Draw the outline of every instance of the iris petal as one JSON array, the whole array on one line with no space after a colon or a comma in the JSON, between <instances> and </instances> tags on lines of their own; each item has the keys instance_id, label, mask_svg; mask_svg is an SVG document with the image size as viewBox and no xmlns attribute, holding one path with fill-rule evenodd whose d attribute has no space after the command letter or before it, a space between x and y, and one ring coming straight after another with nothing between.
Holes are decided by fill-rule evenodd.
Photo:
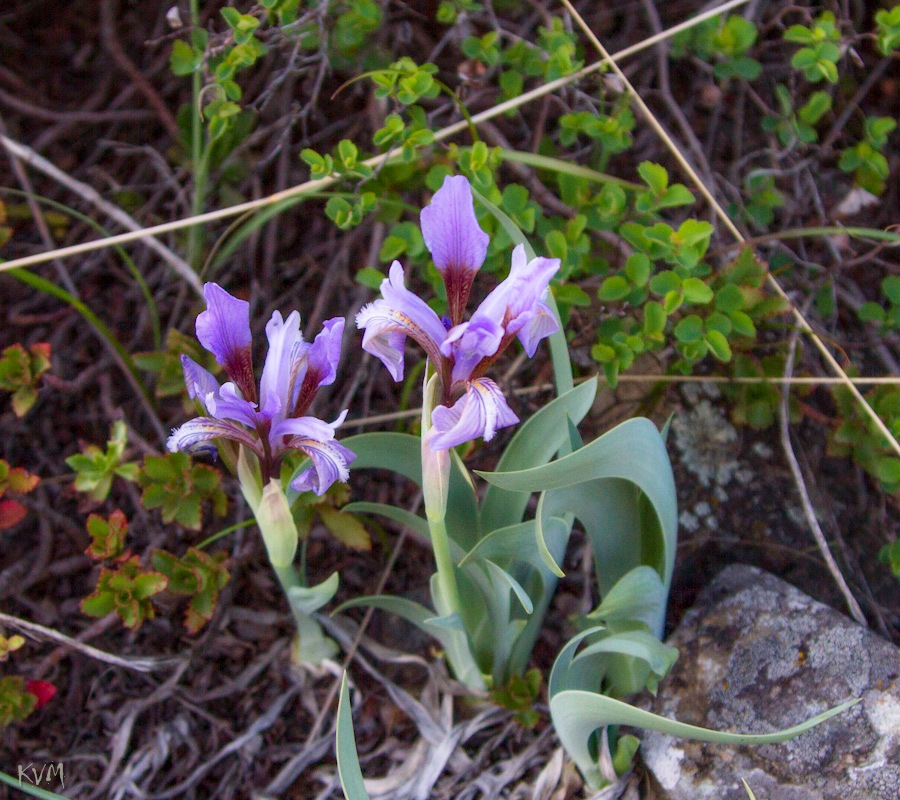
<instances>
[{"instance_id":1,"label":"iris petal","mask_svg":"<svg viewBox=\"0 0 900 800\"><path fill-rule=\"evenodd\" d=\"M204 401L207 395L219 391L219 384L215 377L207 370L186 355L182 354L181 360L186 388L190 399Z\"/></svg>"},{"instance_id":2,"label":"iris petal","mask_svg":"<svg viewBox=\"0 0 900 800\"><path fill-rule=\"evenodd\" d=\"M434 196L430 204L422 210L420 217L423 237L437 268L445 283L451 319L455 325L461 322L475 274L484 262L489 241L488 235L480 228L475 214L471 187L465 176L447 176L441 188Z\"/></svg>"},{"instance_id":3,"label":"iris petal","mask_svg":"<svg viewBox=\"0 0 900 800\"><path fill-rule=\"evenodd\" d=\"M469 383L466 392L452 407L438 406L432 413L432 429L429 433L429 445L433 451L445 450L480 437L487 441L493 438L497 429L518 423L518 418L509 407L501 390L495 382L487 378L480 378Z\"/></svg>"},{"instance_id":4,"label":"iris petal","mask_svg":"<svg viewBox=\"0 0 900 800\"><path fill-rule=\"evenodd\" d=\"M473 314L470 324L485 324L490 321L503 325L506 336L517 335L530 357L535 353L538 342L558 329L558 324L549 307L542 299L554 274L559 270L560 260L540 257L528 261L524 246L519 244L513 251L510 274L483 301Z\"/></svg>"},{"instance_id":5,"label":"iris petal","mask_svg":"<svg viewBox=\"0 0 900 800\"><path fill-rule=\"evenodd\" d=\"M441 188L421 212L420 219L423 237L439 272L459 270L476 272L484 262L490 238L480 227L475 214L472 191L468 180L463 176L447 176Z\"/></svg>"},{"instance_id":6,"label":"iris petal","mask_svg":"<svg viewBox=\"0 0 900 800\"><path fill-rule=\"evenodd\" d=\"M256 399L256 390L252 367L251 346L252 341L249 320L249 303L235 298L215 283L206 283L204 287L204 294L207 304L207 310L198 315L196 322L196 334L203 347L213 354L219 364L223 366L231 379L238 385L245 397Z\"/></svg>"},{"instance_id":7,"label":"iris petal","mask_svg":"<svg viewBox=\"0 0 900 800\"><path fill-rule=\"evenodd\" d=\"M211 416L217 419L234 421L254 428L262 416L258 410L256 404L246 400L239 395L234 383L225 383L218 392L208 394L206 398L206 406Z\"/></svg>"},{"instance_id":8,"label":"iris petal","mask_svg":"<svg viewBox=\"0 0 900 800\"><path fill-rule=\"evenodd\" d=\"M321 497L335 481L347 481L349 477L349 464L357 457L350 449L336 441L319 442L312 439L297 439L292 441L291 446L300 450L310 457L312 465L291 482L291 488L297 491L312 491Z\"/></svg>"},{"instance_id":9,"label":"iris petal","mask_svg":"<svg viewBox=\"0 0 900 800\"><path fill-rule=\"evenodd\" d=\"M285 420L273 429L273 436L288 436L284 446L302 451L311 458L312 466L304 471L291 483L291 487L298 491L312 491L321 496L336 481L346 481L349 476L349 464L357 457L351 450L334 439L334 432L343 422L347 414L345 409L333 423L326 423L313 417Z\"/></svg>"},{"instance_id":10,"label":"iris petal","mask_svg":"<svg viewBox=\"0 0 900 800\"><path fill-rule=\"evenodd\" d=\"M318 386L329 385L334 382L340 357L342 340L345 322L344 317L336 317L326 321L323 325L323 329L316 337L309 353L309 368L316 371L318 375Z\"/></svg>"},{"instance_id":11,"label":"iris petal","mask_svg":"<svg viewBox=\"0 0 900 800\"><path fill-rule=\"evenodd\" d=\"M404 364L403 359L403 345L407 335L421 345L434 365L441 362L441 345L446 336L446 329L437 314L420 298L404 287L404 268L395 260L390 269L389 278L381 283L382 299L364 306L356 316L357 327L365 330L362 343L363 349L379 358L388 369L395 381L402 380Z\"/></svg>"},{"instance_id":12,"label":"iris petal","mask_svg":"<svg viewBox=\"0 0 900 800\"><path fill-rule=\"evenodd\" d=\"M484 358L494 355L502 342L504 331L500 324L488 318L482 316L456 326L450 330L441 348L442 352L445 356L453 356L454 362L452 377L453 382L467 380L475 366Z\"/></svg>"},{"instance_id":13,"label":"iris petal","mask_svg":"<svg viewBox=\"0 0 900 800\"><path fill-rule=\"evenodd\" d=\"M215 451L213 440L223 438L244 445L260 455L260 451L257 439L247 430L234 422L208 417L198 417L187 422L173 431L167 441L167 449L172 452L180 451L192 453Z\"/></svg>"},{"instance_id":14,"label":"iris petal","mask_svg":"<svg viewBox=\"0 0 900 800\"><path fill-rule=\"evenodd\" d=\"M298 312L294 311L284 321L280 312L275 311L265 328L269 345L260 383L260 399L263 407L271 406L271 398L277 398L281 409L286 409L290 401L291 383L292 376L296 374L295 361L303 351L303 338L300 332L300 317Z\"/></svg>"}]
</instances>

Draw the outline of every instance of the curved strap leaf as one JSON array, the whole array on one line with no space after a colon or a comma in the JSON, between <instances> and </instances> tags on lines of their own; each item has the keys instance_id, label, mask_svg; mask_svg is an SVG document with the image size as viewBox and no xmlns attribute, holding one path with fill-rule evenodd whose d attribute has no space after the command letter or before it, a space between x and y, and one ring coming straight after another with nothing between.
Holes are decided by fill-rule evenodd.
<instances>
[{"instance_id":1,"label":"curved strap leaf","mask_svg":"<svg viewBox=\"0 0 900 800\"><path fill-rule=\"evenodd\" d=\"M292 608L306 615L311 615L329 602L337 591L339 584L339 574L335 571L327 579L312 587L304 587L292 586L286 591Z\"/></svg>"},{"instance_id":2,"label":"curved strap leaf","mask_svg":"<svg viewBox=\"0 0 900 800\"><path fill-rule=\"evenodd\" d=\"M661 642L648 631L635 630L612 634L597 642L588 646L574 658L573 666L583 659L588 660L597 655L622 654L632 656L644 660L657 675L664 675L673 664L677 654L677 649L669 647Z\"/></svg>"},{"instance_id":3,"label":"curved strap leaf","mask_svg":"<svg viewBox=\"0 0 900 800\"><path fill-rule=\"evenodd\" d=\"M352 712L346 672L343 673L337 714L335 746L338 774L345 800L370 800L365 788L356 746L352 718Z\"/></svg>"},{"instance_id":4,"label":"curved strap leaf","mask_svg":"<svg viewBox=\"0 0 900 800\"><path fill-rule=\"evenodd\" d=\"M548 462L569 438L568 422L577 425L586 415L592 406L597 388L597 379L593 378L569 391L547 404L520 426L502 454L497 466L497 472L510 472L522 470ZM517 523L522 519L529 499L528 494L503 489L495 485L490 485L485 493L481 511L483 530L490 531Z\"/></svg>"},{"instance_id":5,"label":"curved strap leaf","mask_svg":"<svg viewBox=\"0 0 900 800\"><path fill-rule=\"evenodd\" d=\"M583 641L589 637L604 633L608 630L605 626L596 626L581 632L570 639L559 653L553 665L548 683L548 698L552 699L557 694L565 690L586 688L589 684L579 683L580 677L572 673L572 666L578 648Z\"/></svg>"},{"instance_id":6,"label":"curved strap leaf","mask_svg":"<svg viewBox=\"0 0 900 800\"><path fill-rule=\"evenodd\" d=\"M442 629L442 630L451 631L465 632L465 630L462 619L457 611L448 615L439 617L433 616L424 621L426 625Z\"/></svg>"},{"instance_id":7,"label":"curved strap leaf","mask_svg":"<svg viewBox=\"0 0 900 800\"><path fill-rule=\"evenodd\" d=\"M523 619L514 619L511 612L510 581L515 579L491 561L481 560L469 564L464 573L481 594L481 604L486 614L485 623L473 638L473 643L484 664L488 665L493 679L499 685L507 680L509 673L509 659L514 644L525 623ZM516 583L524 594L524 590L516 580Z\"/></svg>"},{"instance_id":8,"label":"curved strap leaf","mask_svg":"<svg viewBox=\"0 0 900 800\"><path fill-rule=\"evenodd\" d=\"M567 513L580 520L590 540L593 552L597 579L601 595L605 595L622 575L644 562L644 539L659 538L659 525L655 524L645 531L639 505L640 491L634 483L623 479L606 478L548 491L541 508L544 520L551 515L558 516ZM665 568L664 559L653 559L652 566L662 574ZM657 523L654 515L651 522Z\"/></svg>"},{"instance_id":9,"label":"curved strap leaf","mask_svg":"<svg viewBox=\"0 0 900 800\"><path fill-rule=\"evenodd\" d=\"M591 788L598 789L602 785L603 779L596 761L590 754L588 740L596 729L612 725L626 725L660 732L668 735L716 743L754 745L779 743L805 732L850 707L858 701L849 701L790 728L767 734L740 734L721 732L679 722L634 707L618 700L591 692L579 690L565 690L551 697L550 702L551 718L561 742L584 776Z\"/></svg>"},{"instance_id":10,"label":"curved strap leaf","mask_svg":"<svg viewBox=\"0 0 900 800\"><path fill-rule=\"evenodd\" d=\"M620 697L636 694L650 685L654 691L660 680L668 673L678 656L677 649L667 646L647 630L635 630L611 634L591 645L577 655L570 668L571 673L593 676L593 684L570 687L591 690L602 689L612 696Z\"/></svg>"},{"instance_id":11,"label":"curved strap leaf","mask_svg":"<svg viewBox=\"0 0 900 800\"><path fill-rule=\"evenodd\" d=\"M481 563L485 564L496 580L500 582L505 587L507 592L511 589L519 601L525 613L529 615L533 613L534 607L530 597L522 586L512 575L492 561L484 559Z\"/></svg>"},{"instance_id":12,"label":"curved strap leaf","mask_svg":"<svg viewBox=\"0 0 900 800\"><path fill-rule=\"evenodd\" d=\"M643 565L634 568L621 577L604 596L599 607L587 615L588 619L609 624L614 627L620 623L642 622L652 630L660 614L665 612L666 590L657 572L651 567Z\"/></svg>"},{"instance_id":13,"label":"curved strap leaf","mask_svg":"<svg viewBox=\"0 0 900 800\"><path fill-rule=\"evenodd\" d=\"M555 461L537 467L509 472L477 472L489 483L511 491L531 492L562 488L602 478L621 478L635 483L653 500L662 521L668 527L675 527L677 520L676 503L670 487L673 483L669 461L659 432L650 420L642 417L626 421L577 451Z\"/></svg>"},{"instance_id":14,"label":"curved strap leaf","mask_svg":"<svg viewBox=\"0 0 900 800\"><path fill-rule=\"evenodd\" d=\"M553 500L548 505L548 499L554 496L554 492L542 492L539 498L535 518L535 540L538 553L545 568L558 579L566 577L558 562L562 561L575 518L575 514L562 504L557 504L555 510L559 512L559 516L553 516ZM564 537L560 537L550 526L553 519L561 519L565 525ZM565 543L560 547L560 543L563 538ZM546 540L549 534L551 543Z\"/></svg>"},{"instance_id":15,"label":"curved strap leaf","mask_svg":"<svg viewBox=\"0 0 900 800\"><path fill-rule=\"evenodd\" d=\"M643 418L629 420L571 454L539 467L511 472L479 473L490 483L512 491L548 490L543 506L542 526L548 515L561 516L571 512L581 520L591 539L601 594L605 595L621 577L636 566L647 564L655 567L667 591L673 569L677 534L677 510L674 480L663 440L651 421ZM661 634L662 616L652 627Z\"/></svg>"},{"instance_id":16,"label":"curved strap leaf","mask_svg":"<svg viewBox=\"0 0 900 800\"><path fill-rule=\"evenodd\" d=\"M359 501L346 504L340 509L344 512L362 514L376 514L392 520L412 530L424 540L430 540L430 535L427 520L420 516L401 508L379 503Z\"/></svg>"},{"instance_id":17,"label":"curved strap leaf","mask_svg":"<svg viewBox=\"0 0 900 800\"><path fill-rule=\"evenodd\" d=\"M498 529L491 532L469 551L460 563L460 567L479 560L490 560L500 564L503 560L520 561L539 569L546 567L562 578L562 574L547 547L545 533L555 542L567 535L569 529L564 520L557 517L549 517L542 526L537 519Z\"/></svg>"},{"instance_id":18,"label":"curved strap leaf","mask_svg":"<svg viewBox=\"0 0 900 800\"><path fill-rule=\"evenodd\" d=\"M486 688L482 671L477 662L477 652L468 631L477 631L484 614L484 608L474 602L471 606L460 610L466 619L460 629L442 629L438 627L432 627L432 635L442 643L446 652L446 657L457 679L472 691L481 691ZM451 608L443 596L437 573L431 576L430 585L431 597L439 618L447 618L457 612ZM435 635L435 631L439 631L441 636Z\"/></svg>"},{"instance_id":19,"label":"curved strap leaf","mask_svg":"<svg viewBox=\"0 0 900 800\"><path fill-rule=\"evenodd\" d=\"M442 645L447 646L442 637L445 632L442 628L431 623L437 616L435 612L420 604L405 598L386 595L374 595L355 598L342 603L331 615L340 613L348 609L366 606L392 613L411 623L427 634L437 639Z\"/></svg>"},{"instance_id":20,"label":"curved strap leaf","mask_svg":"<svg viewBox=\"0 0 900 800\"><path fill-rule=\"evenodd\" d=\"M543 513L547 493L540 495L535 528L535 538L541 563L536 565L535 570L525 583L529 588L529 595L535 599L535 612L527 619L526 624L514 645L510 660L510 674L523 674L526 668L560 577L564 574L557 564L563 560L571 533L574 515L564 510L560 510L560 516ZM550 524L555 518L556 522Z\"/></svg>"}]
</instances>

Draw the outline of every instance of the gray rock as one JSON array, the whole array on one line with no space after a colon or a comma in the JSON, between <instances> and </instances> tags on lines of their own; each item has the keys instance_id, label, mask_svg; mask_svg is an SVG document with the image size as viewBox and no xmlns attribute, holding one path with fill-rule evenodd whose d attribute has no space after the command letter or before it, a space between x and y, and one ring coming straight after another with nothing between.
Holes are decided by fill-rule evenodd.
<instances>
[{"instance_id":1,"label":"gray rock","mask_svg":"<svg viewBox=\"0 0 900 800\"><path fill-rule=\"evenodd\" d=\"M748 566L732 566L720 573L686 615L668 643L679 648L681 656L655 698L645 705L655 713L687 723L732 732L763 733L789 727L851 698L862 698L857 705L799 737L779 745L737 747L682 740L651 732L642 733L642 758L659 785L657 796L671 800L748 800L740 779L745 779L759 800L898 800L900 796L900 649L768 573Z\"/></svg>"}]
</instances>

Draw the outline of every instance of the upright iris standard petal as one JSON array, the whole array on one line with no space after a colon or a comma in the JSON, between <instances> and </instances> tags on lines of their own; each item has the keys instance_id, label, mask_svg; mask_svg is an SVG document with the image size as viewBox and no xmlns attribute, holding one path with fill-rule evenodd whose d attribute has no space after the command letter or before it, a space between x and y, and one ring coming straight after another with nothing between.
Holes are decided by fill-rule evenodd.
<instances>
[{"instance_id":1,"label":"upright iris standard petal","mask_svg":"<svg viewBox=\"0 0 900 800\"><path fill-rule=\"evenodd\" d=\"M513 251L510 275L496 287L481 304L473 315L469 325L488 319L502 325L507 337L518 335L529 356L533 355L540 339L558 330L558 323L547 305L542 299L554 274L559 270L560 260L540 257L528 261L524 246L519 244Z\"/></svg>"},{"instance_id":2,"label":"upright iris standard petal","mask_svg":"<svg viewBox=\"0 0 900 800\"><path fill-rule=\"evenodd\" d=\"M446 286L451 318L454 324L460 324L474 276L484 262L490 237L479 227L475 213L471 187L465 176L447 176L441 188L434 196L430 204L422 210L420 217L422 234L436 266L443 278Z\"/></svg>"},{"instance_id":3,"label":"upright iris standard petal","mask_svg":"<svg viewBox=\"0 0 900 800\"><path fill-rule=\"evenodd\" d=\"M215 283L207 283L204 287L204 294L207 304L207 310L198 315L196 322L196 335L202 346L214 355L218 363L224 367L229 376L237 385L247 400L256 400L256 388L253 374L251 346L252 342L249 321L249 303L235 298Z\"/></svg>"},{"instance_id":4,"label":"upright iris standard petal","mask_svg":"<svg viewBox=\"0 0 900 800\"><path fill-rule=\"evenodd\" d=\"M325 322L322 330L309 348L306 358L305 373L302 381L294 390L291 416L298 417L305 415L319 388L324 385L329 385L334 382L340 357L343 333L345 322L342 317L335 317Z\"/></svg>"},{"instance_id":5,"label":"upright iris standard petal","mask_svg":"<svg viewBox=\"0 0 900 800\"><path fill-rule=\"evenodd\" d=\"M269 345L260 383L260 402L262 407L272 407L272 400L276 398L283 413L287 413L292 391L291 381L296 376L296 361L303 353L303 338L300 332L300 317L298 311L293 311L285 321L280 312L275 311L266 326L266 333Z\"/></svg>"},{"instance_id":6,"label":"upright iris standard petal","mask_svg":"<svg viewBox=\"0 0 900 800\"><path fill-rule=\"evenodd\" d=\"M447 176L441 188L434 196L430 204L421 211L420 218L423 237L437 268L442 274L448 271L477 271L484 262L490 239L478 224L474 209L473 196L468 179L463 176Z\"/></svg>"},{"instance_id":7,"label":"upright iris standard petal","mask_svg":"<svg viewBox=\"0 0 900 800\"><path fill-rule=\"evenodd\" d=\"M448 449L480 437L487 441L493 438L497 429L518 423L519 419L509 407L501 390L495 382L487 378L480 378L468 383L466 393L451 407L439 406L432 411L432 429L429 433L429 445L433 451Z\"/></svg>"},{"instance_id":8,"label":"upright iris standard petal","mask_svg":"<svg viewBox=\"0 0 900 800\"><path fill-rule=\"evenodd\" d=\"M191 400L198 400L204 404L207 394L218 392L220 387L215 377L207 370L182 353L181 358L185 383L188 395Z\"/></svg>"},{"instance_id":9,"label":"upright iris standard petal","mask_svg":"<svg viewBox=\"0 0 900 800\"><path fill-rule=\"evenodd\" d=\"M316 337L309 350L308 359L307 378L311 383L315 382L315 388L332 384L335 380L341 352L342 340L345 322L344 317L336 317L326 321L323 325L323 329Z\"/></svg>"},{"instance_id":10,"label":"upright iris standard petal","mask_svg":"<svg viewBox=\"0 0 900 800\"><path fill-rule=\"evenodd\" d=\"M356 318L357 327L365 330L362 343L363 349L379 358L388 369L395 381L403 380L403 346L407 336L413 338L425 351L434 364L441 363L441 346L446 336L446 329L437 314L420 298L405 288L403 267L395 260L390 268L389 277L381 283L382 299L366 305L361 309Z\"/></svg>"}]
</instances>

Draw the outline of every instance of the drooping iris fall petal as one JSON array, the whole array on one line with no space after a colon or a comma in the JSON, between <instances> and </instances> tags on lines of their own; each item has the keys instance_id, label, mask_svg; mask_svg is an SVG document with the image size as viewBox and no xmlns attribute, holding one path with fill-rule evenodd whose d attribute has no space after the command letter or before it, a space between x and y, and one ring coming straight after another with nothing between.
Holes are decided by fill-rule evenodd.
<instances>
[{"instance_id":1,"label":"drooping iris fall petal","mask_svg":"<svg viewBox=\"0 0 900 800\"><path fill-rule=\"evenodd\" d=\"M312 491L321 496L336 481L346 481L349 477L349 465L356 457L352 451L335 440L334 432L343 422L348 412L344 411L333 423L327 423L312 417L285 420L273 429L273 435L285 438L284 446L300 450L311 458L312 466L304 471L291 482L291 487L298 491Z\"/></svg>"},{"instance_id":2,"label":"drooping iris fall petal","mask_svg":"<svg viewBox=\"0 0 900 800\"><path fill-rule=\"evenodd\" d=\"M217 419L210 417L198 417L185 423L173 431L167 441L167 449L172 452L182 451L193 454L206 453L215 453L214 439L226 439L248 447L258 455L263 456L258 438L250 431L244 427L231 421Z\"/></svg>"},{"instance_id":3,"label":"drooping iris fall petal","mask_svg":"<svg viewBox=\"0 0 900 800\"><path fill-rule=\"evenodd\" d=\"M395 381L402 380L404 371L403 348L407 336L413 338L425 351L434 364L440 363L441 355L440 348L447 331L437 314L420 298L404 286L404 270L398 261L393 261L388 278L381 283L382 298L364 306L356 316L357 327L365 330L362 345L363 349L379 358L388 369Z\"/></svg>"},{"instance_id":4,"label":"drooping iris fall petal","mask_svg":"<svg viewBox=\"0 0 900 800\"><path fill-rule=\"evenodd\" d=\"M497 429L518 423L519 419L509 407L501 390L495 382L487 378L480 378L468 383L465 394L451 407L439 406L432 411L432 429L429 433L429 446L435 451L448 449L481 437L486 441L492 439Z\"/></svg>"}]
</instances>

